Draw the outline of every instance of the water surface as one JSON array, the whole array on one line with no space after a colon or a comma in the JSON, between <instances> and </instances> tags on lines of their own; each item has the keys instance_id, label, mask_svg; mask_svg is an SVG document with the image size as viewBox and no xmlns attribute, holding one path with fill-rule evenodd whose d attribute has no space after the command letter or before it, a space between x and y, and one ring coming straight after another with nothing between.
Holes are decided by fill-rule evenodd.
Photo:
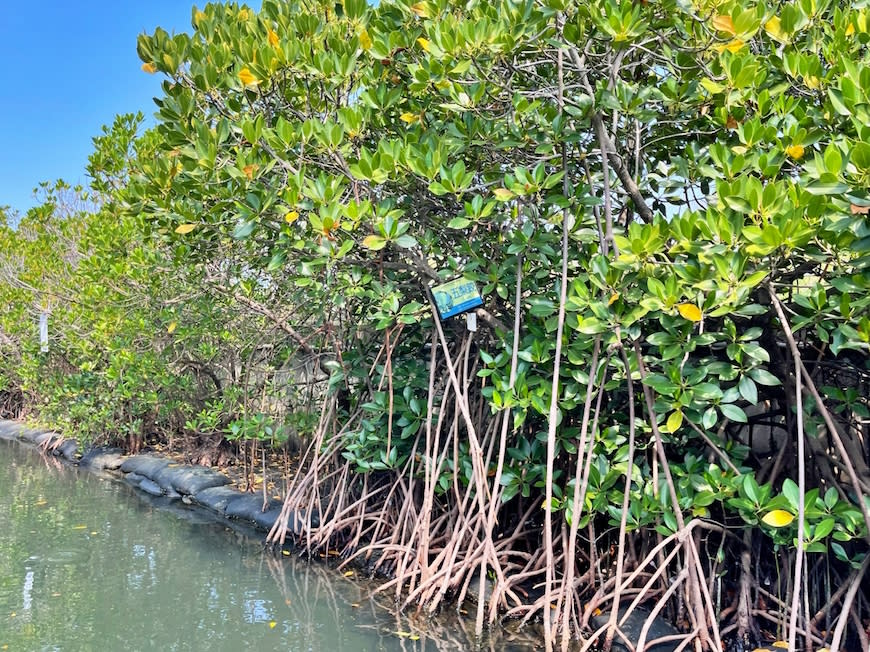
<instances>
[{"instance_id":1,"label":"water surface","mask_svg":"<svg viewBox=\"0 0 870 652\"><path fill-rule=\"evenodd\" d=\"M470 639L461 626L429 632L425 623L390 613L368 598L373 585L348 578L320 564L264 553L260 540L239 533L191 508L161 506L144 499L123 483L57 462L15 442L0 440L0 650L162 650L310 650L314 651L435 650L470 649Z\"/></svg>"}]
</instances>

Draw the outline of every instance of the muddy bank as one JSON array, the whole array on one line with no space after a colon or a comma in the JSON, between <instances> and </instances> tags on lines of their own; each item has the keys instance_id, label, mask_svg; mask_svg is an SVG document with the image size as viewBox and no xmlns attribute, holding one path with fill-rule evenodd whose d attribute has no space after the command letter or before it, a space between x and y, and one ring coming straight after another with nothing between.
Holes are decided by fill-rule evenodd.
<instances>
[{"instance_id":1,"label":"muddy bank","mask_svg":"<svg viewBox=\"0 0 870 652\"><path fill-rule=\"evenodd\" d=\"M65 439L50 431L30 428L16 421L0 420L0 438L16 440L42 448L45 452L82 467L112 475L150 496L200 507L221 518L268 533L281 514L281 501L266 498L261 494L244 493L228 486L232 482L226 475L214 469L202 466L178 464L167 458L152 454L124 455L119 449L93 448L81 454L75 439ZM310 523L306 514L289 514L288 519L288 531L299 536ZM317 515L311 515L311 525L317 526Z\"/></svg>"}]
</instances>

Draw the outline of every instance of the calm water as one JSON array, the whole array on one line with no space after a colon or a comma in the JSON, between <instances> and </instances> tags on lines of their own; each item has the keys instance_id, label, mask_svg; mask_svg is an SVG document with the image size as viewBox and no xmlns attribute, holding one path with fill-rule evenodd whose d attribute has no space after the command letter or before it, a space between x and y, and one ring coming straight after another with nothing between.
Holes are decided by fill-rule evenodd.
<instances>
[{"instance_id":1,"label":"calm water","mask_svg":"<svg viewBox=\"0 0 870 652\"><path fill-rule=\"evenodd\" d=\"M440 630L435 638L423 624L390 613L367 598L371 588L317 564L263 553L259 540L243 536L193 510L161 507L148 502L119 482L62 465L16 443L0 440L0 650L20 651L51 650L301 650L328 651L469 649L469 639L461 626ZM413 642L405 633L422 636Z\"/></svg>"}]
</instances>

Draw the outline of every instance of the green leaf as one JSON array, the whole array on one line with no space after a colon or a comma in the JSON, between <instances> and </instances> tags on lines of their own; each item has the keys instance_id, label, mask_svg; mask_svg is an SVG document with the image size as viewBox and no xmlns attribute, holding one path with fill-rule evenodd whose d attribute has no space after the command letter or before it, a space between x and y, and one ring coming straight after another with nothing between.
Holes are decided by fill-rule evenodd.
<instances>
[{"instance_id":1,"label":"green leaf","mask_svg":"<svg viewBox=\"0 0 870 652\"><path fill-rule=\"evenodd\" d=\"M731 404L723 404L719 406L720 410L724 416L732 421L740 423L747 423L748 419L744 411L738 406Z\"/></svg>"},{"instance_id":2,"label":"green leaf","mask_svg":"<svg viewBox=\"0 0 870 652\"><path fill-rule=\"evenodd\" d=\"M368 249L373 251L377 251L382 249L387 245L387 240L381 236L372 234L373 235L366 236L363 240L362 245Z\"/></svg>"},{"instance_id":3,"label":"green leaf","mask_svg":"<svg viewBox=\"0 0 870 652\"><path fill-rule=\"evenodd\" d=\"M750 377L744 375L739 381L738 386L740 394L745 400L753 405L757 404L758 400L756 385Z\"/></svg>"},{"instance_id":4,"label":"green leaf","mask_svg":"<svg viewBox=\"0 0 870 652\"><path fill-rule=\"evenodd\" d=\"M781 385L781 381L778 378L768 371L762 368L752 368L748 373L751 378L758 384L768 386L777 386Z\"/></svg>"}]
</instances>

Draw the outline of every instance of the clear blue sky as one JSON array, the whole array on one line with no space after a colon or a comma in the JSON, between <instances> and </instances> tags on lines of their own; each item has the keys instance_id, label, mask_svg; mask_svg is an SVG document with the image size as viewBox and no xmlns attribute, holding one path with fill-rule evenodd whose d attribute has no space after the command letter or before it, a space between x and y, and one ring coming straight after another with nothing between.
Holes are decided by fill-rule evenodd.
<instances>
[{"instance_id":1,"label":"clear blue sky","mask_svg":"<svg viewBox=\"0 0 870 652\"><path fill-rule=\"evenodd\" d=\"M150 124L155 109L152 98L160 94L161 76L143 73L136 51L136 36L160 26L170 32L190 31L191 8L196 0L18 0L3 3L0 19L0 206L7 205L23 213L34 204L31 191L40 181L61 178L73 184L86 181L85 168L93 137L100 134L101 126L112 122L115 114L142 111Z\"/></svg>"}]
</instances>

